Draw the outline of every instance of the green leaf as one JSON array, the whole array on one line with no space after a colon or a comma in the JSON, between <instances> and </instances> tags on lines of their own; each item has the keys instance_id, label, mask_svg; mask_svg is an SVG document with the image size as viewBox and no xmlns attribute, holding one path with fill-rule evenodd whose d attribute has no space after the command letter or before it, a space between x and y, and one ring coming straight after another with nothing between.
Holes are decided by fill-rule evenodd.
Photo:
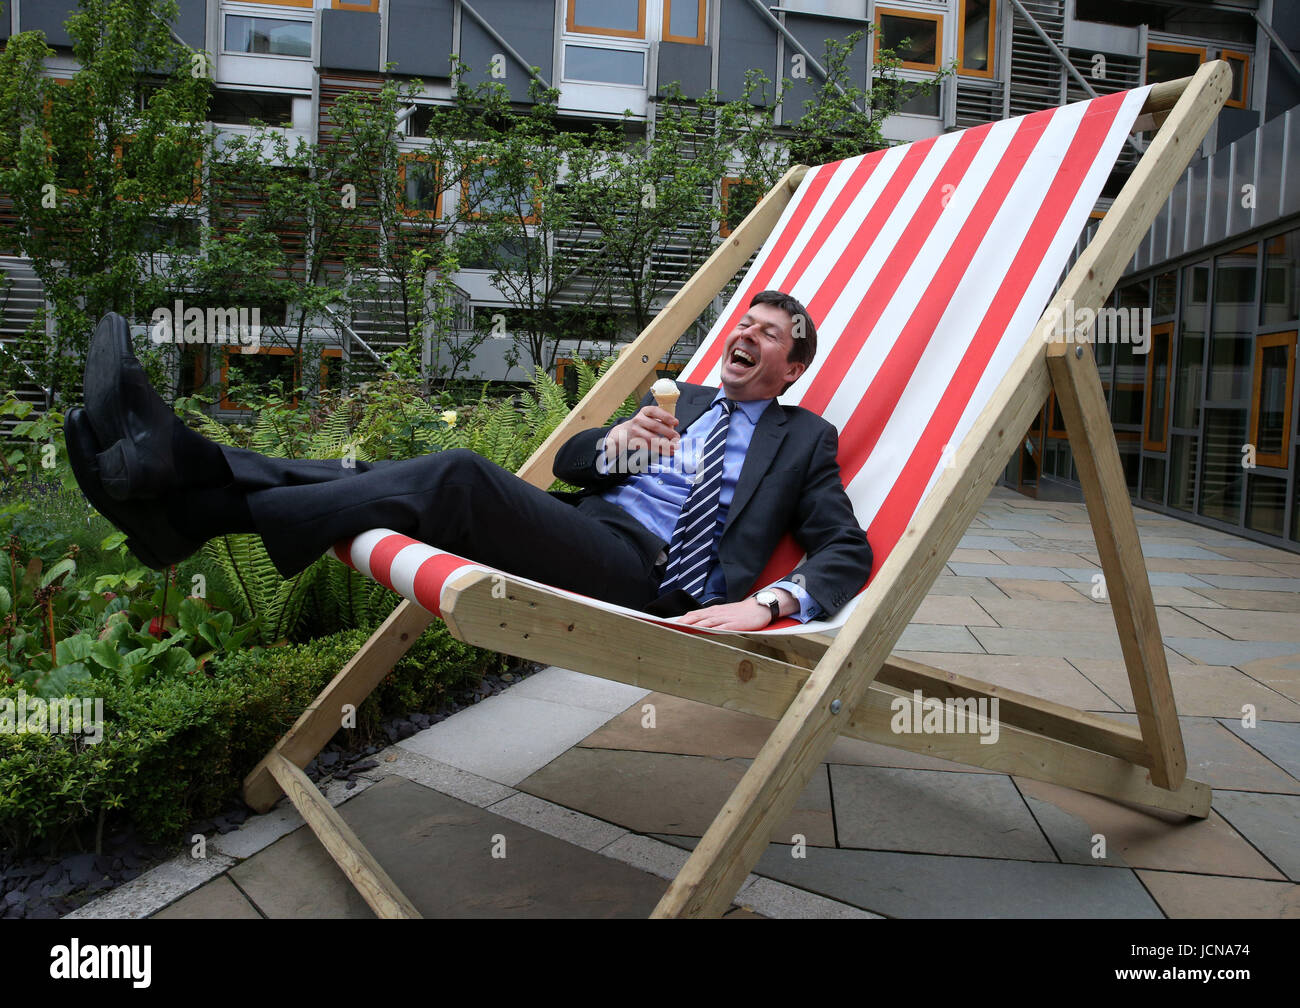
<instances>
[{"instance_id":1,"label":"green leaf","mask_svg":"<svg viewBox=\"0 0 1300 1008\"><path fill-rule=\"evenodd\" d=\"M91 655L94 642L87 634L79 634L75 636L66 637L58 641L56 655L59 664L64 665L82 661Z\"/></svg>"},{"instance_id":2,"label":"green leaf","mask_svg":"<svg viewBox=\"0 0 1300 1008\"><path fill-rule=\"evenodd\" d=\"M104 538L100 543L100 549L106 551L113 551L125 543L127 536L123 533L115 531Z\"/></svg>"},{"instance_id":3,"label":"green leaf","mask_svg":"<svg viewBox=\"0 0 1300 1008\"><path fill-rule=\"evenodd\" d=\"M64 575L74 572L76 568L75 562L70 558L65 558L57 563L46 572L40 583L40 587L47 587Z\"/></svg>"}]
</instances>

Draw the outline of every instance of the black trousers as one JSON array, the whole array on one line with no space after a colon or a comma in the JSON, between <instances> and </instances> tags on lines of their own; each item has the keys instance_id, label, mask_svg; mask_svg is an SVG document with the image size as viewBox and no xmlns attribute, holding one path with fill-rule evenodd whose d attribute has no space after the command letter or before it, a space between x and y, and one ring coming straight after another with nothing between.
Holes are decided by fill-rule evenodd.
<instances>
[{"instance_id":1,"label":"black trousers","mask_svg":"<svg viewBox=\"0 0 1300 1008\"><path fill-rule=\"evenodd\" d=\"M255 527L281 575L292 576L312 563L336 542L375 528L388 528L429 544L520 576L632 608L644 608L658 596L659 573L655 566L666 544L620 508L596 496L554 495L536 488L472 451L455 449L408 460L344 465L341 460L289 460L272 458L238 448L221 449L234 477L231 489L244 496Z\"/></svg>"}]
</instances>

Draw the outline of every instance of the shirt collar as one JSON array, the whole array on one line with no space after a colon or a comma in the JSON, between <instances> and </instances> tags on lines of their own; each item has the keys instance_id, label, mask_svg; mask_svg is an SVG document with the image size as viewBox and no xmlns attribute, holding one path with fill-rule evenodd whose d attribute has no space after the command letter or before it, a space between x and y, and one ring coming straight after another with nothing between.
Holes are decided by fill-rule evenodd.
<instances>
[{"instance_id":1,"label":"shirt collar","mask_svg":"<svg viewBox=\"0 0 1300 1008\"><path fill-rule=\"evenodd\" d=\"M734 407L738 408L745 414L752 424L757 424L758 420L774 399L766 399L762 400L742 401L733 401ZM720 388L712 401L711 407L715 405L721 400L725 398L725 390Z\"/></svg>"}]
</instances>

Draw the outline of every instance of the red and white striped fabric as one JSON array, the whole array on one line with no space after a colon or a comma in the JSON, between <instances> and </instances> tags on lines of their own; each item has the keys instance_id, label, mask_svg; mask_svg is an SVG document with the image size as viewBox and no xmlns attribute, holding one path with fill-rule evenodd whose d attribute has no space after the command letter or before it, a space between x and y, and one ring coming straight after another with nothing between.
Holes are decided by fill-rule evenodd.
<instances>
[{"instance_id":1,"label":"red and white striped fabric","mask_svg":"<svg viewBox=\"0 0 1300 1008\"><path fill-rule=\"evenodd\" d=\"M789 292L807 306L820 334L817 359L781 402L803 405L834 423L840 432L839 460L845 485L880 568L940 475L947 446L959 446L1043 312L1149 90L1141 88L836 162L810 171L709 335L681 374L683 380L708 386L719 383L722 344L757 291L774 288ZM353 565L436 613L442 586L453 571L474 566L393 533L371 532L353 541L349 556ZM776 580L797 566L801 551L789 536L758 583ZM830 620L801 626L785 619L770 632L808 632L841 626L852 605Z\"/></svg>"}]
</instances>

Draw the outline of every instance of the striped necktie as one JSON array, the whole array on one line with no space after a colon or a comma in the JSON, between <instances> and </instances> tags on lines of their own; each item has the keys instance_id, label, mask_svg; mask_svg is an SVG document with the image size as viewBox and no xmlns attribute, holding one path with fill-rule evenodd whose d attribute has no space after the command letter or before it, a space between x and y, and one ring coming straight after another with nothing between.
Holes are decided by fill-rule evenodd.
<instances>
[{"instance_id":1,"label":"striped necktie","mask_svg":"<svg viewBox=\"0 0 1300 1008\"><path fill-rule=\"evenodd\" d=\"M724 412L709 435L700 454L695 481L688 495L676 525L670 545L661 590L667 592L680 588L699 600L712 567L714 537L719 516L719 501L723 478L723 466L729 423L734 405L731 400L723 398L720 402Z\"/></svg>"}]
</instances>

